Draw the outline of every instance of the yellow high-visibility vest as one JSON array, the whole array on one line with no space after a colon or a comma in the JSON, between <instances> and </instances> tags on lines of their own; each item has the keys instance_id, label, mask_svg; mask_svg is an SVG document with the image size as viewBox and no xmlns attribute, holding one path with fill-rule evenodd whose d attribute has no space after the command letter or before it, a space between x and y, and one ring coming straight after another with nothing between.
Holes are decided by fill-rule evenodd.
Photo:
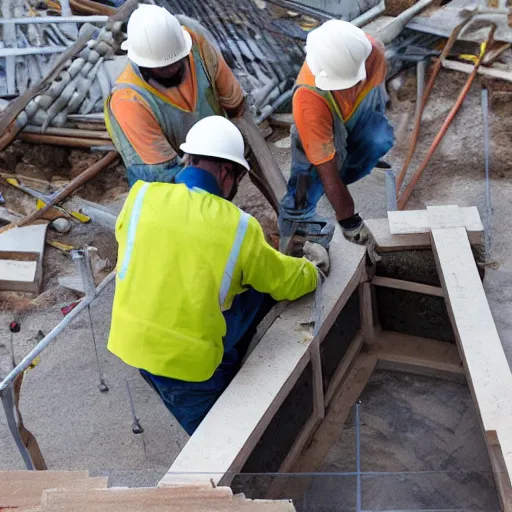
<instances>
[{"instance_id":1,"label":"yellow high-visibility vest","mask_svg":"<svg viewBox=\"0 0 512 512\"><path fill-rule=\"evenodd\" d=\"M184 184L146 183L139 181L131 189L116 225L116 237L119 245L116 284L108 349L128 364L156 375L197 382L208 380L221 362L223 355L223 338L226 333L226 325L222 312L230 308L234 297L250 286L258 291L271 294L275 300L294 300L314 290L317 283L317 268L304 258L300 259L282 255L266 243L261 226L255 219L224 199L196 188L189 190Z\"/></svg>"}]
</instances>

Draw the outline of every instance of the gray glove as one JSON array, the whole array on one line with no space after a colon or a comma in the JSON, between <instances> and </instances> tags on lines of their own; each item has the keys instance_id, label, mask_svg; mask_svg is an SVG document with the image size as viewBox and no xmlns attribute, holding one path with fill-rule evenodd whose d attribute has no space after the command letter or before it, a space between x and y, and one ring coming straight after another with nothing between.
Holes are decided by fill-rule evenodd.
<instances>
[{"instance_id":1,"label":"gray glove","mask_svg":"<svg viewBox=\"0 0 512 512\"><path fill-rule=\"evenodd\" d=\"M303 248L303 252L304 256L320 270L324 275L328 275L329 270L330 266L330 259L327 251L322 245L308 241L305 241Z\"/></svg>"},{"instance_id":2,"label":"gray glove","mask_svg":"<svg viewBox=\"0 0 512 512\"><path fill-rule=\"evenodd\" d=\"M365 224L362 218L356 212L352 217L339 221L344 237L349 241L358 245L366 246L368 256L374 265L382 259L376 251L376 243L372 234Z\"/></svg>"}]
</instances>

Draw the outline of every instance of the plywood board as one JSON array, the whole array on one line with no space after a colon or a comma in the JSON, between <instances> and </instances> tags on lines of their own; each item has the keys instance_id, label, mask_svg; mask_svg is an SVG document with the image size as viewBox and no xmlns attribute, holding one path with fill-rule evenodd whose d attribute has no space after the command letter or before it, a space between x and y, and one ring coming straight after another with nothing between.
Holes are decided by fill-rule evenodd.
<instances>
[{"instance_id":1,"label":"plywood board","mask_svg":"<svg viewBox=\"0 0 512 512\"><path fill-rule=\"evenodd\" d=\"M392 235L390 231L388 219L371 219L365 220L365 224L367 225L375 239L377 246L378 252L393 252L407 250L415 250L430 249L431 245L430 233L426 231L421 233L402 235ZM483 229L475 231L468 231L469 240L472 245L482 245L484 240L483 237Z\"/></svg>"},{"instance_id":2,"label":"plywood board","mask_svg":"<svg viewBox=\"0 0 512 512\"><path fill-rule=\"evenodd\" d=\"M424 233L430 232L431 228L428 210L411 210L409 211L392 211L388 212L388 216L390 231L391 235L400 235ZM444 223L448 222L447 218L451 217L453 226L446 227L458 227L460 223L466 227L467 231L484 231L477 208L473 207L459 208L464 221L460 221L454 209L458 206L449 206L450 210L446 212ZM434 222L436 222L436 217L441 222L440 218L441 212L440 208L445 207L427 207L431 209Z\"/></svg>"},{"instance_id":3,"label":"plywood board","mask_svg":"<svg viewBox=\"0 0 512 512\"><path fill-rule=\"evenodd\" d=\"M88 479L88 471L76 471L72 472L62 471L2 471L0 474L0 509L11 507L35 507L40 503L42 492L46 489L65 487L85 486Z\"/></svg>"},{"instance_id":4,"label":"plywood board","mask_svg":"<svg viewBox=\"0 0 512 512\"><path fill-rule=\"evenodd\" d=\"M231 489L222 487L218 488L184 487L164 488L140 488L134 489L120 488L80 491L54 489L44 491L41 502L41 511L62 512L82 512L86 510L93 510L97 512L125 512L146 510L166 512L181 512L185 510L189 512L292 512L296 509L290 501L247 500L242 497L233 497Z\"/></svg>"},{"instance_id":5,"label":"plywood board","mask_svg":"<svg viewBox=\"0 0 512 512\"><path fill-rule=\"evenodd\" d=\"M229 386L203 421L159 484L163 486L182 482L213 479L215 483L228 483L233 474L240 470L298 378L310 360L310 352L312 337L311 328L302 324L311 317L315 298L311 295L290 304L269 329ZM323 286L322 325L317 336L321 341L329 331L344 305L359 283L365 261L365 249L345 240L337 227L331 246L331 272Z\"/></svg>"}]
</instances>

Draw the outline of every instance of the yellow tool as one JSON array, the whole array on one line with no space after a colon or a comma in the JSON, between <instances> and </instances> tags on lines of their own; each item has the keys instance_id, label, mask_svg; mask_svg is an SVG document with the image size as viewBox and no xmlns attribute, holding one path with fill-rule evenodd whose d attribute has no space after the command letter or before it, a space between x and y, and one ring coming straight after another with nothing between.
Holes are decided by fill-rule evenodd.
<instances>
[{"instance_id":1,"label":"yellow tool","mask_svg":"<svg viewBox=\"0 0 512 512\"><path fill-rule=\"evenodd\" d=\"M36 207L39 211L59 193L55 192L51 194L46 194L30 188L26 186L19 180L15 178L5 178L5 181L12 186L28 194L37 199ZM76 211L68 211L61 207L54 204L53 208L68 217L74 218L80 222L85 223L90 222L91 218Z\"/></svg>"},{"instance_id":2,"label":"yellow tool","mask_svg":"<svg viewBox=\"0 0 512 512\"><path fill-rule=\"evenodd\" d=\"M52 240L46 240L46 243L51 246L61 251L66 253L76 249L74 246L66 244Z\"/></svg>"},{"instance_id":3,"label":"yellow tool","mask_svg":"<svg viewBox=\"0 0 512 512\"><path fill-rule=\"evenodd\" d=\"M76 211L68 211L61 207L54 204L53 208L64 214L66 216L70 216L74 218L82 223L86 223L90 222L91 218L86 215ZM39 210L45 207L46 203L41 199L37 199L36 204L36 209Z\"/></svg>"}]
</instances>

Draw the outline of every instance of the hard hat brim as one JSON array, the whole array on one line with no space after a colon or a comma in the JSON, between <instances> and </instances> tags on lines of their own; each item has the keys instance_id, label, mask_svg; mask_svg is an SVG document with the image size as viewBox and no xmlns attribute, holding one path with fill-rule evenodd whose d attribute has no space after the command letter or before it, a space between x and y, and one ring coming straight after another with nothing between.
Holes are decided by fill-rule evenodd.
<instances>
[{"instance_id":1,"label":"hard hat brim","mask_svg":"<svg viewBox=\"0 0 512 512\"><path fill-rule=\"evenodd\" d=\"M192 48L193 42L190 33L182 27L183 35L185 39L185 47L184 51L177 55L175 55L171 58L163 60L146 59L136 54L131 47L130 40L128 39L121 44L121 49L127 51L129 60L133 62L138 66L149 68L159 68L168 66L188 56Z\"/></svg>"},{"instance_id":2,"label":"hard hat brim","mask_svg":"<svg viewBox=\"0 0 512 512\"><path fill-rule=\"evenodd\" d=\"M324 76L319 75L315 76L315 85L318 89L326 91L331 91L344 90L349 89L354 86L362 80L366 79L367 75L366 70L366 64L367 63L363 62L356 76L350 79L338 78L331 78Z\"/></svg>"},{"instance_id":3,"label":"hard hat brim","mask_svg":"<svg viewBox=\"0 0 512 512\"><path fill-rule=\"evenodd\" d=\"M200 153L192 147L192 145L186 143L186 142L180 145L180 149L187 154L199 156L212 157L217 158L236 163L242 166L249 171L250 167L248 163L245 158L239 158L220 152L211 151L206 153L204 152Z\"/></svg>"}]
</instances>

